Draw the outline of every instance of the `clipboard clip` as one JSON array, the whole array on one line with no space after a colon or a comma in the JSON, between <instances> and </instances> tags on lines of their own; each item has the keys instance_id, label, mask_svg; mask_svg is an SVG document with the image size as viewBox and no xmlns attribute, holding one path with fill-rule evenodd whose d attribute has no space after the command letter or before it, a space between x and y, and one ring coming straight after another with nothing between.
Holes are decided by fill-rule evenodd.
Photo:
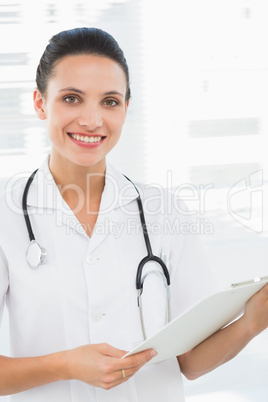
<instances>
[{"instance_id":1,"label":"clipboard clip","mask_svg":"<svg viewBox=\"0 0 268 402\"><path fill-rule=\"evenodd\" d=\"M255 277L254 279L246 281L235 283L231 284L231 288L239 287L241 286L250 285L256 283L262 282L263 280L263 282L267 281L268 283L268 276L264 277Z\"/></svg>"}]
</instances>

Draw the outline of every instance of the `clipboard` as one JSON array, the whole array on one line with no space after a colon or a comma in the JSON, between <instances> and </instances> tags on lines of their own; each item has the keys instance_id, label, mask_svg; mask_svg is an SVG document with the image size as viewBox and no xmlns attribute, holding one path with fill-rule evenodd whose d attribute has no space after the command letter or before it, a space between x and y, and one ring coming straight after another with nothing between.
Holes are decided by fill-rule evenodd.
<instances>
[{"instance_id":1,"label":"clipboard","mask_svg":"<svg viewBox=\"0 0 268 402\"><path fill-rule=\"evenodd\" d=\"M159 362L185 353L193 348L210 336L239 317L243 312L246 302L268 282L268 276L261 278L256 278L252 280L233 284L225 290L219 292L211 295L203 299L170 322L158 332L127 353L123 358L145 350L151 348L157 351L158 355L151 359L147 364Z\"/></svg>"}]
</instances>

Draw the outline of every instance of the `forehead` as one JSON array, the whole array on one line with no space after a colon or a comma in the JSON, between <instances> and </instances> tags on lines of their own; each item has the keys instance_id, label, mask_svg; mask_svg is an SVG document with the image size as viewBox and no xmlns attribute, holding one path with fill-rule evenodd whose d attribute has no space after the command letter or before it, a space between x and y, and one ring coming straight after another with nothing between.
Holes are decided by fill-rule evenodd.
<instances>
[{"instance_id":1,"label":"forehead","mask_svg":"<svg viewBox=\"0 0 268 402\"><path fill-rule=\"evenodd\" d=\"M105 92L109 88L125 91L126 89L126 77L123 69L120 64L109 58L96 55L77 55L73 56L67 56L57 62L53 69L53 73L47 86L55 89L59 89L72 86L80 88L84 90L89 89L105 89Z\"/></svg>"}]
</instances>

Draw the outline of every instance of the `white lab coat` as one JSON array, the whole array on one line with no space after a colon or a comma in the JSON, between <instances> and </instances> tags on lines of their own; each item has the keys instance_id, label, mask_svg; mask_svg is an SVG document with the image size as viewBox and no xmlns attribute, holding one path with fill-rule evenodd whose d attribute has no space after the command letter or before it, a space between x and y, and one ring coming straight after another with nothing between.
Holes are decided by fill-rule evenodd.
<instances>
[{"instance_id":1,"label":"white lab coat","mask_svg":"<svg viewBox=\"0 0 268 402\"><path fill-rule=\"evenodd\" d=\"M137 202L137 193L133 186L124 176L111 166L107 166L106 184L103 192L98 220L92 238L88 237L73 213L60 195L45 161L39 170L30 188L28 196L28 209L36 240L47 250L47 262L36 270L29 268L24 255L30 242L21 210L21 201L25 180L2 196L0 202L0 314L5 301L9 310L11 351L12 356L21 357L41 355L82 345L106 342L121 349L130 350L143 339L136 297L135 280L138 263L147 254L141 230ZM189 216L178 213L178 200L159 187L139 185L153 251L157 255L166 254L171 278L172 318L177 315L211 291L211 277L199 246L197 234L179 234L182 223L189 224ZM175 402L184 401L182 380L178 363L176 358L146 366L133 377L121 385L108 391L93 387L74 380L53 383L11 396L10 400L16 402L148 402ZM149 335L165 322L166 293L162 281L152 275L144 291L146 327Z\"/></svg>"}]
</instances>

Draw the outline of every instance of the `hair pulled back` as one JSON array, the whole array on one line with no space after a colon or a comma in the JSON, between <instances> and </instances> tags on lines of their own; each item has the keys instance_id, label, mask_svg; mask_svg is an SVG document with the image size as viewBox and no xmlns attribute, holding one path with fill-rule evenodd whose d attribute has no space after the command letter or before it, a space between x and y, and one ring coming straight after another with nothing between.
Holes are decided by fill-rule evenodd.
<instances>
[{"instance_id":1,"label":"hair pulled back","mask_svg":"<svg viewBox=\"0 0 268 402\"><path fill-rule=\"evenodd\" d=\"M81 55L85 54L103 56L111 59L118 63L121 66L125 73L127 85L126 100L130 98L131 92L130 94L129 72L127 63L123 52L114 38L110 34L100 29L83 27L85 28L77 28L60 32L51 38L40 60L36 74L36 81L37 87L41 94L45 95L47 88L49 79L52 77L56 63L67 56L76 55Z\"/></svg>"}]
</instances>

